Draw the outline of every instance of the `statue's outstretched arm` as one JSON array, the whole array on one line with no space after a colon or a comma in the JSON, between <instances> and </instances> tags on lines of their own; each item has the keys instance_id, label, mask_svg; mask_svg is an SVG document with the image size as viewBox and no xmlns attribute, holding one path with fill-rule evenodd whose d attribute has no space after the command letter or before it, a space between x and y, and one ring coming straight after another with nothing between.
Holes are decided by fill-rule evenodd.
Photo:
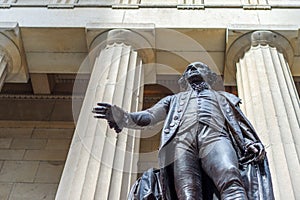
<instances>
[{"instance_id":1,"label":"statue's outstretched arm","mask_svg":"<svg viewBox=\"0 0 300 200\"><path fill-rule=\"evenodd\" d=\"M142 111L129 113L125 111L121 108L117 106L106 103L97 103L97 106L93 108L94 118L106 119L109 125L109 127L114 129L117 133L121 132L124 127L129 128L138 129L142 129L143 127L150 126L154 125L164 120L167 114L170 101L170 97L165 97L152 107L146 110Z\"/></svg>"}]
</instances>

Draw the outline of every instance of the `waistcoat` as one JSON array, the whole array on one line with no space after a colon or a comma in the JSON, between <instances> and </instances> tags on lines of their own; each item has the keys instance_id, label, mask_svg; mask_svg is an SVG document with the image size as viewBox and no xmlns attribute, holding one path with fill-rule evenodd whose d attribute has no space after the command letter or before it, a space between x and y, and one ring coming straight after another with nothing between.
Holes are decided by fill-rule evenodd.
<instances>
[{"instance_id":1,"label":"waistcoat","mask_svg":"<svg viewBox=\"0 0 300 200\"><path fill-rule=\"evenodd\" d=\"M210 126L218 131L222 131L226 129L225 123L225 119L224 115L221 110L216 95L220 95L219 94L214 92L209 89L205 89L200 92L194 92L197 98L197 113L198 119L200 122Z\"/></svg>"}]
</instances>

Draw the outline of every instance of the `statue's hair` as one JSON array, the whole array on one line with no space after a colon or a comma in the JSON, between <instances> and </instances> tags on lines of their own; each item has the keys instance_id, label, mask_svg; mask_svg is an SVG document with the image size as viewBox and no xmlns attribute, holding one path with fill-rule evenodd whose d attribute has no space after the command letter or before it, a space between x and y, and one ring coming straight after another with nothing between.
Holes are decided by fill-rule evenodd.
<instances>
[{"instance_id":1,"label":"statue's hair","mask_svg":"<svg viewBox=\"0 0 300 200\"><path fill-rule=\"evenodd\" d=\"M191 65L193 65L200 68L204 69L205 73L203 77L204 81L211 87L213 87L218 82L219 85L218 75L214 72L205 64L201 62L195 62L190 64L187 67ZM185 78L184 76L186 72L185 70L181 77L178 81L178 83L180 86L181 90L186 90L190 89L190 86L188 82Z\"/></svg>"}]
</instances>

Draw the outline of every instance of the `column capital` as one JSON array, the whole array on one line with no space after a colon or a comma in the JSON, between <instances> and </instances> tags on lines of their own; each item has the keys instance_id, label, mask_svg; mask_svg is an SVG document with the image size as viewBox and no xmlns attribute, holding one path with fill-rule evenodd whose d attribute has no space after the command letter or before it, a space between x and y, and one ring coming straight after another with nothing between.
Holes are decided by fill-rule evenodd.
<instances>
[{"instance_id":1,"label":"column capital","mask_svg":"<svg viewBox=\"0 0 300 200\"><path fill-rule=\"evenodd\" d=\"M225 84L230 85L236 85L236 81L235 76L236 72L236 68L235 66L239 59L243 57L246 52L251 48L259 46L264 46L268 45L276 48L279 52L283 54L286 60L291 67L293 63L294 53L293 48L290 43L289 40L282 35L278 33L273 31L263 30L257 30L259 31L254 31L246 33L239 37L227 48L226 55L226 66L224 72L224 80Z\"/></svg>"},{"instance_id":2,"label":"column capital","mask_svg":"<svg viewBox=\"0 0 300 200\"><path fill-rule=\"evenodd\" d=\"M279 52L283 53L289 64L292 64L294 54L293 49L288 40L283 36L282 35L275 32L269 31L256 31L251 33L251 46L256 47L254 46L263 45L268 45L272 47L276 47Z\"/></svg>"},{"instance_id":3,"label":"column capital","mask_svg":"<svg viewBox=\"0 0 300 200\"><path fill-rule=\"evenodd\" d=\"M7 63L8 71L13 71L13 68L21 65L21 57L18 49L11 39L9 38L0 30L0 56L4 56L1 58L4 59ZM13 58L15 59L12 59Z\"/></svg>"},{"instance_id":4,"label":"column capital","mask_svg":"<svg viewBox=\"0 0 300 200\"><path fill-rule=\"evenodd\" d=\"M7 59L8 65L8 70L7 68L8 73L6 79L7 82L27 82L29 77L28 72L26 59L25 52L23 46L20 30L18 24L19 23L7 23L4 22L0 23L0 51L2 51L0 54L5 54L5 59Z\"/></svg>"},{"instance_id":5,"label":"column capital","mask_svg":"<svg viewBox=\"0 0 300 200\"><path fill-rule=\"evenodd\" d=\"M86 28L87 41L88 47L90 51L98 49L104 49L107 45L111 45L115 43L122 43L130 46L139 53L139 55L142 59L144 64L145 63L153 62L155 58L154 50L155 48L155 30L153 24L129 24L124 28L124 24L121 26L117 24L88 24Z\"/></svg>"},{"instance_id":6,"label":"column capital","mask_svg":"<svg viewBox=\"0 0 300 200\"><path fill-rule=\"evenodd\" d=\"M6 62L10 62L11 59L8 53L4 48L4 47L1 46L1 42L0 45L0 57L4 57L1 59L5 59Z\"/></svg>"}]
</instances>

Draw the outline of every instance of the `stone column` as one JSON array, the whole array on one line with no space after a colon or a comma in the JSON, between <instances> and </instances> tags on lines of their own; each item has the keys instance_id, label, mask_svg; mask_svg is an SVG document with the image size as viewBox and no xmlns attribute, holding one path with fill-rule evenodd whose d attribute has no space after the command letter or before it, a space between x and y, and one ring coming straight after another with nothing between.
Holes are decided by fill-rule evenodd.
<instances>
[{"instance_id":1,"label":"stone column","mask_svg":"<svg viewBox=\"0 0 300 200\"><path fill-rule=\"evenodd\" d=\"M238 49L244 53L239 55L236 59L236 78L238 89L238 93L242 100L242 108L255 127L266 148L267 153L269 160L274 190L276 199L300 199L300 167L299 163L300 149L300 131L299 127L300 115L299 100L298 96L289 67L289 63L293 63L291 53L292 48L284 37L271 31L256 31L249 35L249 44L248 49ZM237 43L241 42L239 45L244 42L237 39Z\"/></svg>"},{"instance_id":2,"label":"stone column","mask_svg":"<svg viewBox=\"0 0 300 200\"><path fill-rule=\"evenodd\" d=\"M26 59L25 51L23 47L23 43L18 23L12 22L0 22L0 90L4 81L12 83L27 83L29 76Z\"/></svg>"},{"instance_id":3,"label":"stone column","mask_svg":"<svg viewBox=\"0 0 300 200\"><path fill-rule=\"evenodd\" d=\"M6 51L5 53L3 49L2 51L0 46L0 92L2 88L6 77L7 76L8 66L8 62L9 56L8 58Z\"/></svg>"},{"instance_id":4,"label":"stone column","mask_svg":"<svg viewBox=\"0 0 300 200\"><path fill-rule=\"evenodd\" d=\"M76 128L56 197L57 200L73 200L80 199L84 200L103 199L126 199L129 189L131 185L137 162L135 154L138 150L138 137L134 137L140 133L133 130L123 129L122 133L117 134L108 127L106 120L95 119L91 111L97 102L106 102L118 105L125 110L132 112L140 109L142 93L141 87L143 80L142 61L139 57L138 53L130 44L125 44L122 38L134 33L128 30L113 30L108 33L108 44L98 53L94 62L90 80L78 120Z\"/></svg>"}]
</instances>

